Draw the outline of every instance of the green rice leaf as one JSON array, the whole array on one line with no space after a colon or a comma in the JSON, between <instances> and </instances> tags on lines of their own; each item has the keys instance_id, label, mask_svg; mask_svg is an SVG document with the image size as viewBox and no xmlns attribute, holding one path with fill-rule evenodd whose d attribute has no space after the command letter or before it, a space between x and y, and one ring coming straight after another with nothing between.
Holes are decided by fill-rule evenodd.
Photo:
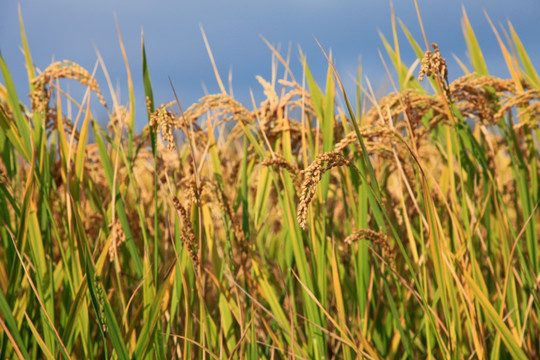
<instances>
[{"instance_id":1,"label":"green rice leaf","mask_svg":"<svg viewBox=\"0 0 540 360\"><path fill-rule=\"evenodd\" d=\"M493 306L491 302L480 289L474 280L468 274L463 274L472 292L473 292L481 307L485 316L495 328L505 344L507 346L508 350L515 359L526 360L528 358L514 337L511 332Z\"/></svg>"},{"instance_id":2,"label":"green rice leaf","mask_svg":"<svg viewBox=\"0 0 540 360\"><path fill-rule=\"evenodd\" d=\"M526 74L530 82L540 89L540 78L533 65L527 52L515 30L510 21L508 24L513 41L522 64L524 68Z\"/></svg>"},{"instance_id":3,"label":"green rice leaf","mask_svg":"<svg viewBox=\"0 0 540 360\"><path fill-rule=\"evenodd\" d=\"M462 26L465 39L467 46L469 57L472 65L475 72L481 75L490 75L482 52L473 29L470 23L468 18L464 6L463 8L463 15Z\"/></svg>"}]
</instances>

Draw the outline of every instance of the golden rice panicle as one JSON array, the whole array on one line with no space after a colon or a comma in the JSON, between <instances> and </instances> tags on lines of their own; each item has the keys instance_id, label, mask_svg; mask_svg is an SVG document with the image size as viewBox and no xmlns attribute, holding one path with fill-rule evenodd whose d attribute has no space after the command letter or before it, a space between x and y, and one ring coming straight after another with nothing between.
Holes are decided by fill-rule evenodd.
<instances>
[{"instance_id":1,"label":"golden rice panicle","mask_svg":"<svg viewBox=\"0 0 540 360\"><path fill-rule=\"evenodd\" d=\"M270 158L264 159L261 164L261 165L266 166L274 166L278 168L283 168L285 169L295 177L299 176L299 169L294 165L290 163L280 154L276 153L274 158Z\"/></svg>"},{"instance_id":2,"label":"golden rice panicle","mask_svg":"<svg viewBox=\"0 0 540 360\"><path fill-rule=\"evenodd\" d=\"M97 82L86 69L75 63L67 60L63 62L56 62L48 66L43 73L32 80L35 89L31 96L32 109L36 112L40 112L45 110L48 104L52 91L48 85L50 85L54 79L66 78L78 81L81 84L86 86L95 92L103 106L107 106L105 100L100 90Z\"/></svg>"},{"instance_id":3,"label":"golden rice panicle","mask_svg":"<svg viewBox=\"0 0 540 360\"><path fill-rule=\"evenodd\" d=\"M190 179L187 185L187 193L186 195L188 203L188 208L192 204L196 204L200 198L202 191L204 183L202 181L199 188L197 185L195 179Z\"/></svg>"},{"instance_id":4,"label":"golden rice panicle","mask_svg":"<svg viewBox=\"0 0 540 360\"><path fill-rule=\"evenodd\" d=\"M168 110L168 105L163 104L158 108L150 115L150 119L149 124L152 127L156 127L161 131L163 139L167 142L167 147L170 151L176 149L176 145L174 136L173 131L173 125L175 125L176 117L173 113ZM149 108L149 100L147 100L147 107Z\"/></svg>"},{"instance_id":5,"label":"golden rice panicle","mask_svg":"<svg viewBox=\"0 0 540 360\"><path fill-rule=\"evenodd\" d=\"M513 108L518 109L517 116L521 121L515 126L519 128L525 125L530 126L537 126L540 119L540 89L528 89L528 90L518 94L514 94L514 96L505 98L500 102L500 108L494 118L498 121Z\"/></svg>"},{"instance_id":6,"label":"golden rice panicle","mask_svg":"<svg viewBox=\"0 0 540 360\"><path fill-rule=\"evenodd\" d=\"M151 115L153 113L152 106L152 101L149 96L146 96L146 105L148 114Z\"/></svg>"},{"instance_id":7,"label":"golden rice panicle","mask_svg":"<svg viewBox=\"0 0 540 360\"><path fill-rule=\"evenodd\" d=\"M177 197L173 194L172 199L173 205L177 212L180 218L182 223L181 232L181 237L188 252L195 266L199 263L198 257L198 242L196 237L186 210L182 205Z\"/></svg>"},{"instance_id":8,"label":"golden rice panicle","mask_svg":"<svg viewBox=\"0 0 540 360\"><path fill-rule=\"evenodd\" d=\"M123 231L121 223L120 223L117 218L116 221L112 224L110 226L111 229L112 243L109 248L109 259L111 262L115 260L114 259L120 246L125 240L126 239L124 231Z\"/></svg>"},{"instance_id":9,"label":"golden rice panicle","mask_svg":"<svg viewBox=\"0 0 540 360\"><path fill-rule=\"evenodd\" d=\"M260 76L256 76L256 78L263 88L264 93L266 97L265 103L269 104L270 106L274 106L278 104L279 102L279 98L273 86L267 81Z\"/></svg>"},{"instance_id":10,"label":"golden rice panicle","mask_svg":"<svg viewBox=\"0 0 540 360\"><path fill-rule=\"evenodd\" d=\"M324 173L332 168L349 164L349 161L340 154L339 151L334 150L329 152L321 154L304 170L300 173L303 175L304 180L301 187L300 201L297 212L297 221L302 229L306 230L307 226L307 217L308 207L316 191L316 186L320 181Z\"/></svg>"},{"instance_id":11,"label":"golden rice panicle","mask_svg":"<svg viewBox=\"0 0 540 360\"><path fill-rule=\"evenodd\" d=\"M206 115L205 122L214 122L213 126L216 127L223 123L231 121L243 122L246 123L254 120L254 116L244 106L231 96L226 94L213 94L211 95L207 95L202 98L196 103L192 105L184 112L183 117L177 119L176 126L178 128L188 127L192 125L196 127L198 119L205 115Z\"/></svg>"},{"instance_id":12,"label":"golden rice panicle","mask_svg":"<svg viewBox=\"0 0 540 360\"><path fill-rule=\"evenodd\" d=\"M430 76L440 76L442 81L446 79L448 74L446 60L441 56L440 52L436 43L432 43L433 51L427 50L422 61L421 67L418 78L419 82L423 80L425 75Z\"/></svg>"},{"instance_id":13,"label":"golden rice panicle","mask_svg":"<svg viewBox=\"0 0 540 360\"><path fill-rule=\"evenodd\" d=\"M9 184L9 177L7 176L7 172L5 166L6 165L2 162L0 162L0 184Z\"/></svg>"},{"instance_id":14,"label":"golden rice panicle","mask_svg":"<svg viewBox=\"0 0 540 360\"><path fill-rule=\"evenodd\" d=\"M347 146L353 143L356 143L358 138L355 132L349 132L346 136L335 145L334 151L342 152Z\"/></svg>"},{"instance_id":15,"label":"golden rice panicle","mask_svg":"<svg viewBox=\"0 0 540 360\"><path fill-rule=\"evenodd\" d=\"M126 107L122 105L120 105L114 109L111 119L108 125L108 130L111 134L112 133L117 129L122 129L127 122L129 117L129 113Z\"/></svg>"},{"instance_id":16,"label":"golden rice panicle","mask_svg":"<svg viewBox=\"0 0 540 360\"><path fill-rule=\"evenodd\" d=\"M360 240L365 240L375 245L379 245L382 251L382 257L389 260L390 264L394 264L396 254L392 249L389 243L389 239L387 235L380 232L378 232L368 229L361 229L354 232L346 238L345 238L344 242L349 245Z\"/></svg>"}]
</instances>

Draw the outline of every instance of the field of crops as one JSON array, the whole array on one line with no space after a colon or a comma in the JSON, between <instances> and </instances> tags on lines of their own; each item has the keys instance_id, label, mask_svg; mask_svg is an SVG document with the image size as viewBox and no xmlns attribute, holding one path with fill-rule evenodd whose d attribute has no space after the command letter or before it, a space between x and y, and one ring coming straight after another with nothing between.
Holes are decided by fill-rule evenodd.
<instances>
[{"instance_id":1,"label":"field of crops","mask_svg":"<svg viewBox=\"0 0 540 360\"><path fill-rule=\"evenodd\" d=\"M356 93L346 93L329 55L326 83L317 85L305 60L302 74L291 73L287 56L273 48L274 72L269 79L257 77L266 98L261 103L242 104L229 94L216 69L215 76L222 92L205 96L196 103L182 108L181 99L164 105L152 95L151 70L142 41L143 69L125 69L144 80L146 99L135 99L132 86L128 104L119 104L112 83L97 84L94 69L85 69L70 61L55 62L41 72L35 70L21 18L21 34L27 69L30 101L17 92L5 61L0 60L0 358L43 359L179 359L325 359L534 359L540 357L540 213L538 209L540 196L540 79L512 25L493 29L511 77L507 79L490 76L471 24L464 13L463 30L470 59L459 61L461 68L448 68L444 52L425 33L420 41L394 21L392 38L382 38L394 91L383 97L377 97L359 70ZM69 82L78 82L88 89L82 100L73 98L66 89ZM402 63L399 46L412 46L418 58L413 64ZM92 114L101 105L109 115L108 125L100 124ZM148 114L135 114L135 101L147 103ZM135 133L135 120L147 123L141 133ZM448 72L465 75L449 83ZM113 103L105 103L104 93L109 93ZM96 70L108 73L102 61ZM409 43L397 43L398 33Z\"/></svg>"}]
</instances>

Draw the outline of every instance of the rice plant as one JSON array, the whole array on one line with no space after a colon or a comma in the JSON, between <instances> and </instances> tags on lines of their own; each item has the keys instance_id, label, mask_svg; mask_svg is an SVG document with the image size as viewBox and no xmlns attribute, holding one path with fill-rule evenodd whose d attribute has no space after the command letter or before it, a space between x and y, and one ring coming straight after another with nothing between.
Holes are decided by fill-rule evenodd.
<instances>
[{"instance_id":1,"label":"rice plant","mask_svg":"<svg viewBox=\"0 0 540 360\"><path fill-rule=\"evenodd\" d=\"M33 64L21 17L21 35L27 68L31 106L25 106L0 55L0 97L0 357L29 359L82 358L156 359L189 358L393 359L398 358L459 359L531 359L540 357L539 157L540 79L511 23L504 29L504 40L492 26L511 77L506 79L491 76L465 11L463 29L471 64L459 61L461 69L448 68L445 52L423 34L422 44L416 41L403 23L398 24L418 58L410 65L400 58L398 27L393 17L392 41L380 35L387 53L389 77L396 80L393 92L379 99L359 79L354 97L346 93L330 56L325 85L317 84L303 56L303 74L293 74L281 54L273 47L274 71L271 80L258 77L265 100L244 105L228 94L216 69L216 78L221 90L184 109L180 99L162 105L152 96L151 67L142 40L142 74L147 98L135 100L130 67L123 51L129 82L129 104L119 104L111 84L97 84L94 71L108 71L103 63L91 71L69 61L55 62L38 75ZM88 88L82 99L76 99L63 89L70 80ZM92 114L97 105L106 109L110 121L103 127ZM134 113L135 101L147 103L147 115ZM135 120L148 123L140 133L134 133ZM113 102L107 105L104 94L108 87ZM449 83L448 73L465 75Z\"/></svg>"}]
</instances>

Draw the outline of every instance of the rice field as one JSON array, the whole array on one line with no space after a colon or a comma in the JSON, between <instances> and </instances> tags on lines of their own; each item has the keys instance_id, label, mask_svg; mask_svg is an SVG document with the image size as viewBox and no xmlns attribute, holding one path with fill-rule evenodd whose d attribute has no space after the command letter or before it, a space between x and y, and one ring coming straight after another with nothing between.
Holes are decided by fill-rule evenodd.
<instances>
[{"instance_id":1,"label":"rice field","mask_svg":"<svg viewBox=\"0 0 540 360\"><path fill-rule=\"evenodd\" d=\"M540 258L539 251L540 79L513 25L493 29L511 77L501 78L490 75L470 21L463 12L463 31L470 59L459 61L460 68L448 68L445 53L426 33L418 42L403 24L394 23L391 38L381 37L394 90L384 97L377 97L359 69L355 93L346 93L330 56L325 84L317 84L305 59L302 74L292 74L286 56L273 48L274 71L270 79L258 78L265 100L243 105L228 93L216 69L215 74L221 92L202 97L197 103L182 108L181 99L165 105L153 96L150 64L142 41L143 69L125 69L144 80L146 99L135 98L131 84L129 102L120 105L111 83L97 84L94 69L86 69L68 60L52 63L40 73L33 64L21 16L21 37L28 71L29 101L16 91L9 69L0 55L0 358L41 359L357 359L540 359ZM418 57L413 64L402 62L399 46L411 46ZM66 89L74 81L88 89L82 99L73 98ZM101 124L93 115L98 105L108 113L108 124ZM135 114L135 101L147 104L147 114ZM147 124L139 134L134 131L136 119ZM397 36L406 36L408 43L398 43ZM448 74L464 75L448 82ZM99 71L107 72L105 63L99 62ZM106 104L104 93L114 100Z\"/></svg>"}]
</instances>

